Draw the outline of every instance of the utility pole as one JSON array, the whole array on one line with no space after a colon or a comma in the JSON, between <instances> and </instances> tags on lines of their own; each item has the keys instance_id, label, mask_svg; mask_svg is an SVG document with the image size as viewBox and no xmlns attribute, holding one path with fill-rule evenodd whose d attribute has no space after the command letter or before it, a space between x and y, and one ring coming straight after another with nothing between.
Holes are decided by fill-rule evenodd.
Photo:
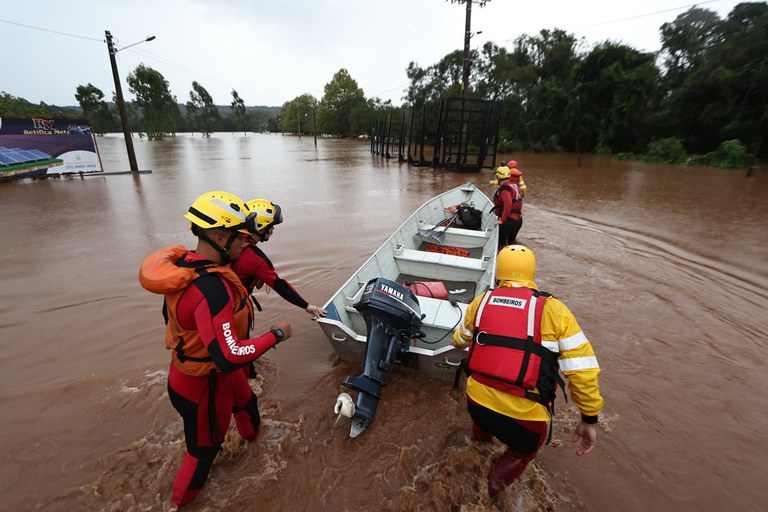
<instances>
[{"instance_id":1,"label":"utility pole","mask_svg":"<svg viewBox=\"0 0 768 512\"><path fill-rule=\"evenodd\" d=\"M300 115L299 110L299 104L298 97L296 101L297 121L298 129L298 133L299 139L301 136Z\"/></svg>"},{"instance_id":2,"label":"utility pole","mask_svg":"<svg viewBox=\"0 0 768 512\"><path fill-rule=\"evenodd\" d=\"M110 31L105 31L106 41L108 49L111 65L115 86L116 98L119 111L126 144L130 167L131 172L138 172L138 167L137 163L126 111L115 56L117 52L113 44L113 39Z\"/></svg>"},{"instance_id":3,"label":"utility pole","mask_svg":"<svg viewBox=\"0 0 768 512\"><path fill-rule=\"evenodd\" d=\"M145 39L119 49L115 48L113 41L113 37L109 31L105 31L106 40L115 86L116 99L121 119L121 122L126 143L126 147L128 155L130 168L132 172L139 172L137 163L130 129L128 123L128 119L116 62L115 54L119 51L138 44L154 40L156 36L149 36Z\"/></svg>"},{"instance_id":4,"label":"utility pole","mask_svg":"<svg viewBox=\"0 0 768 512\"><path fill-rule=\"evenodd\" d=\"M468 90L469 84L470 62L470 40L472 36L471 29L471 12L472 0L466 0L465 32L463 62L462 98L465 98Z\"/></svg>"},{"instance_id":5,"label":"utility pole","mask_svg":"<svg viewBox=\"0 0 768 512\"><path fill-rule=\"evenodd\" d=\"M317 138L316 117L316 106L313 106L313 126L314 144L315 148L317 145Z\"/></svg>"}]
</instances>

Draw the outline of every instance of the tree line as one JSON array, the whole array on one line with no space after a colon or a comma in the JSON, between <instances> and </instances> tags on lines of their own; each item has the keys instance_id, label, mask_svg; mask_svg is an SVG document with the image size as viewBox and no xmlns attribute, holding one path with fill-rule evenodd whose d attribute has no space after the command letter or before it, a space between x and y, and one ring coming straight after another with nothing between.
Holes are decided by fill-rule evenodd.
<instances>
[{"instance_id":1,"label":"tree line","mask_svg":"<svg viewBox=\"0 0 768 512\"><path fill-rule=\"evenodd\" d=\"M697 161L726 166L744 166L750 159L768 157L768 2L739 3L723 20L713 11L695 6L660 27L662 49L657 53L643 52L618 42L607 41L590 46L574 35L556 28L518 37L508 49L491 42L470 52L469 98L497 101L502 105L498 151L542 151L608 154L677 163ZM374 120L389 114L425 109L429 123L435 124L441 99L462 96L463 52L457 49L425 69L412 61L406 71L410 83L399 107L378 98L368 98L346 69L340 69L325 86L321 99L306 93L270 109L247 107L234 89L229 106L218 106L200 83L193 82L188 101L182 105L171 92L161 72L141 64L127 76L128 89L136 98L126 104L131 127L156 140L183 130L209 135L216 131L267 131L347 137L370 135ZM89 84L78 86L75 96L84 114L90 116L96 133L121 130L113 99L108 105L101 90ZM26 113L7 108L14 98L4 93L0 95L0 112Z\"/></svg>"}]
</instances>

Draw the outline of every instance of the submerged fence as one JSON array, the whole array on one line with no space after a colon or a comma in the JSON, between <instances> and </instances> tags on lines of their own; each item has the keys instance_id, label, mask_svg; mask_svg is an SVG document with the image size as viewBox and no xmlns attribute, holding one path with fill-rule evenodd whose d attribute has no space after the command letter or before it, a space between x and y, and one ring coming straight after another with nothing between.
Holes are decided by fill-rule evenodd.
<instances>
[{"instance_id":1,"label":"submerged fence","mask_svg":"<svg viewBox=\"0 0 768 512\"><path fill-rule=\"evenodd\" d=\"M500 114L500 105L493 101L458 98L449 98L441 101L437 110L428 111L427 105L422 105L417 119L414 110L402 111L399 119L391 114L374 122L372 129L371 152L388 158L397 157L399 161L406 161L411 165L453 169L460 172L475 172L495 164L497 148Z\"/></svg>"}]
</instances>

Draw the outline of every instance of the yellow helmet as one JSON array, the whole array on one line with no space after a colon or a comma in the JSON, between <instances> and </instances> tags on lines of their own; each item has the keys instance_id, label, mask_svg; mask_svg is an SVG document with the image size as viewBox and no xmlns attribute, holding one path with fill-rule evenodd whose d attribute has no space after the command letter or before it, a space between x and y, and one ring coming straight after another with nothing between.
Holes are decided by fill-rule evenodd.
<instances>
[{"instance_id":1,"label":"yellow helmet","mask_svg":"<svg viewBox=\"0 0 768 512\"><path fill-rule=\"evenodd\" d=\"M510 168L505 165L501 165L496 169L495 174L497 180L509 179L510 175Z\"/></svg>"},{"instance_id":2,"label":"yellow helmet","mask_svg":"<svg viewBox=\"0 0 768 512\"><path fill-rule=\"evenodd\" d=\"M197 226L203 229L220 228L238 231L249 235L249 217L252 218L245 203L239 198L229 193L221 191L211 191L200 196L193 202L185 216L193 226Z\"/></svg>"},{"instance_id":3,"label":"yellow helmet","mask_svg":"<svg viewBox=\"0 0 768 512\"><path fill-rule=\"evenodd\" d=\"M255 215L255 225L257 232L262 233L267 230L270 226L280 224L283 220L280 206L266 199L254 199L246 203L247 207L251 213Z\"/></svg>"},{"instance_id":4,"label":"yellow helmet","mask_svg":"<svg viewBox=\"0 0 768 512\"><path fill-rule=\"evenodd\" d=\"M518 245L510 245L505 247L499 252L497 257L496 276L496 281L504 281L533 282L535 273L536 263L536 259L532 250L526 246Z\"/></svg>"}]
</instances>

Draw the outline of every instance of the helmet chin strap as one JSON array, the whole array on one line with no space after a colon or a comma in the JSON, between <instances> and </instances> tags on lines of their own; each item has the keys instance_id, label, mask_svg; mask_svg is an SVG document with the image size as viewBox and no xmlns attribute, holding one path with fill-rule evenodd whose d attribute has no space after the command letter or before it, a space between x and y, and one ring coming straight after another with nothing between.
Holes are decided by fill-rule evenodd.
<instances>
[{"instance_id":1,"label":"helmet chin strap","mask_svg":"<svg viewBox=\"0 0 768 512\"><path fill-rule=\"evenodd\" d=\"M203 240L216 250L221 256L222 260L221 264L225 265L231 262L229 250L233 242L236 240L237 236L235 233L231 233L224 247L221 247L208 237L205 233L201 231L198 235L199 238Z\"/></svg>"},{"instance_id":2,"label":"helmet chin strap","mask_svg":"<svg viewBox=\"0 0 768 512\"><path fill-rule=\"evenodd\" d=\"M263 232L257 232L257 235L260 242L267 242L270 236L268 233L269 233L269 227L265 229L264 228Z\"/></svg>"}]
</instances>

